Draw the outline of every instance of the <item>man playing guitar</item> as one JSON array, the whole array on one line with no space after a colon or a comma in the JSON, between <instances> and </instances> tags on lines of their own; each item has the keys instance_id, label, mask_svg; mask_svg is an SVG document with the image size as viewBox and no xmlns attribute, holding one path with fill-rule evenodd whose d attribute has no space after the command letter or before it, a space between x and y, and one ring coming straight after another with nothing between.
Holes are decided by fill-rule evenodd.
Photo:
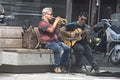
<instances>
[{"instance_id":1,"label":"man playing guitar","mask_svg":"<svg viewBox=\"0 0 120 80\"><path fill-rule=\"evenodd\" d=\"M76 34L76 31L78 31L77 34L78 32L80 37L81 36L80 38L76 39L76 43L74 39L73 41L74 41L71 45L73 49L73 52L75 56L75 67L76 65L75 71L78 72L80 71L80 62L83 55L86 57L90 64L93 68L95 71L95 72L99 72L99 67L91 54L90 48L89 48L88 44L90 40L90 31L89 27L86 23L87 19L87 13L85 12L81 12L79 16L78 17L78 21L69 23L64 26L65 27L60 28L60 32L61 30L62 34L65 34L69 36L67 37L74 38L75 38Z\"/></svg>"}]
</instances>

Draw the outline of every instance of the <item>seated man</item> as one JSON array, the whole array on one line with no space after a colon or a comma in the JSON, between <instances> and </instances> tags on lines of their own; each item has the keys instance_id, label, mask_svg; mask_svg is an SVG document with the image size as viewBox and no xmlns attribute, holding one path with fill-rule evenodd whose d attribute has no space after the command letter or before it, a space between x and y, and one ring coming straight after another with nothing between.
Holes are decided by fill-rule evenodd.
<instances>
[{"instance_id":1,"label":"seated man","mask_svg":"<svg viewBox=\"0 0 120 80\"><path fill-rule=\"evenodd\" d=\"M54 22L52 23L50 23L53 17L53 13L52 8L46 7L48 8L44 8L42 11L42 20L40 22L39 27L39 31L41 35L40 34L41 44L43 48L52 49L54 52L55 65L54 72L66 72L65 66L67 63L69 58L70 52L70 47L69 47L62 42L61 43L58 39L58 34L57 36L58 30L57 31L58 25L57 27L58 22L62 19L60 17L56 17Z\"/></svg>"},{"instance_id":2,"label":"seated man","mask_svg":"<svg viewBox=\"0 0 120 80\"><path fill-rule=\"evenodd\" d=\"M88 44L90 40L90 30L87 24L85 24L87 20L87 13L86 12L82 12L78 17L78 21L70 23L69 23L60 29L60 30L62 33L67 35L71 37L75 37L76 35L75 30L76 32L76 29L80 31L79 34L82 34L78 36L81 36L81 40L77 40L73 46L72 45L75 56L76 60L75 59L76 62L75 63L76 69L78 69L80 68L80 62L83 55L87 58L88 61L96 72L99 72L99 67L91 54L90 48L89 48ZM77 71L79 70L75 70ZM79 30L80 29L82 30Z\"/></svg>"}]
</instances>

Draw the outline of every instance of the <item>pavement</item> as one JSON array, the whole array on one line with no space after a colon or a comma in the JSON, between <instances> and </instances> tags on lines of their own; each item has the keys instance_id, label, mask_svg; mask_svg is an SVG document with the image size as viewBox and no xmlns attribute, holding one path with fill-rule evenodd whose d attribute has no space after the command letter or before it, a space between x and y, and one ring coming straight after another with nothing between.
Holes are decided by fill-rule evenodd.
<instances>
[{"instance_id":1,"label":"pavement","mask_svg":"<svg viewBox=\"0 0 120 80\"><path fill-rule=\"evenodd\" d=\"M87 75L89 74L77 73L65 73L67 74L59 73L60 74L56 73L47 72L43 73L23 73L19 74L5 73L0 73L0 80L120 80L120 75L119 73L119 77L111 76L107 76L103 75L101 77L99 73L99 75L89 75L91 74ZM120 74L120 69L119 68L109 67L101 67L101 71L106 71L114 73L115 72L119 72Z\"/></svg>"},{"instance_id":2,"label":"pavement","mask_svg":"<svg viewBox=\"0 0 120 80\"><path fill-rule=\"evenodd\" d=\"M120 80L120 78L114 77L103 77L93 76L89 76L84 74L76 73L64 74L50 73L39 73L25 74L9 74L4 73L0 74L0 80Z\"/></svg>"}]
</instances>

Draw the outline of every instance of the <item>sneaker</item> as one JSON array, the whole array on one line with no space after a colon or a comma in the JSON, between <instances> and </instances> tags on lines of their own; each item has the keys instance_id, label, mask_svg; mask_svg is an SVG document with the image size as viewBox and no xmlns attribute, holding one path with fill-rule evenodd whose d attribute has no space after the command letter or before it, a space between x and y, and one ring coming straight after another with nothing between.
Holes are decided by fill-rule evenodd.
<instances>
[{"instance_id":1,"label":"sneaker","mask_svg":"<svg viewBox=\"0 0 120 80\"><path fill-rule=\"evenodd\" d=\"M61 73L62 71L60 67L55 67L54 70L55 73Z\"/></svg>"},{"instance_id":2,"label":"sneaker","mask_svg":"<svg viewBox=\"0 0 120 80\"><path fill-rule=\"evenodd\" d=\"M100 69L99 68L94 70L96 74L97 73L100 73Z\"/></svg>"}]
</instances>

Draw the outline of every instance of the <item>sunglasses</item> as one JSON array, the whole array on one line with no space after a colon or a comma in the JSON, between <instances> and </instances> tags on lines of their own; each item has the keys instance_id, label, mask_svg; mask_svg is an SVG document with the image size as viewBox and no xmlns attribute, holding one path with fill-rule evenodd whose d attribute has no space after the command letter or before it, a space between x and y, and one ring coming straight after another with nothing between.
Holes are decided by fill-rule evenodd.
<instances>
[{"instance_id":1,"label":"sunglasses","mask_svg":"<svg viewBox=\"0 0 120 80\"><path fill-rule=\"evenodd\" d=\"M53 15L53 13L49 14L46 15Z\"/></svg>"},{"instance_id":2,"label":"sunglasses","mask_svg":"<svg viewBox=\"0 0 120 80\"><path fill-rule=\"evenodd\" d=\"M86 22L87 20L88 19L81 18L81 20Z\"/></svg>"}]
</instances>

